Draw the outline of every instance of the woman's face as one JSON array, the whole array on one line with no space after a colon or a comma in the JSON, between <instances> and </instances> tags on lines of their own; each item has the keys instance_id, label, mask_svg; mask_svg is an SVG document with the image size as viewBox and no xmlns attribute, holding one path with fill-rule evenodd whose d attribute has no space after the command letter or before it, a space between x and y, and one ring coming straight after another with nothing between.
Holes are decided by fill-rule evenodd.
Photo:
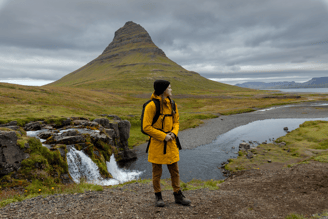
<instances>
[{"instance_id":1,"label":"woman's face","mask_svg":"<svg viewBox=\"0 0 328 219\"><path fill-rule=\"evenodd\" d=\"M172 95L172 89L170 84L164 92L164 95L167 96L171 97Z\"/></svg>"}]
</instances>

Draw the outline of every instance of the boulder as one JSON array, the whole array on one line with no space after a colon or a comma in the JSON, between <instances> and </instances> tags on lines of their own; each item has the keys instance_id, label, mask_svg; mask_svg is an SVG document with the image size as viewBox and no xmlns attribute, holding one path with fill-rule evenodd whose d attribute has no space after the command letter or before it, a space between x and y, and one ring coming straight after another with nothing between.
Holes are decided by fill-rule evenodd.
<instances>
[{"instance_id":1,"label":"boulder","mask_svg":"<svg viewBox=\"0 0 328 219\"><path fill-rule=\"evenodd\" d=\"M137 155L135 151L129 150L125 150L124 152L124 156L123 156L121 161L127 161L137 159Z\"/></svg>"},{"instance_id":2,"label":"boulder","mask_svg":"<svg viewBox=\"0 0 328 219\"><path fill-rule=\"evenodd\" d=\"M40 122L29 122L31 123L27 123L24 128L26 131L32 131L41 130L41 126Z\"/></svg>"},{"instance_id":3,"label":"boulder","mask_svg":"<svg viewBox=\"0 0 328 219\"><path fill-rule=\"evenodd\" d=\"M114 139L115 135L115 130L113 129L104 129L105 133L111 138Z\"/></svg>"},{"instance_id":4,"label":"boulder","mask_svg":"<svg viewBox=\"0 0 328 219\"><path fill-rule=\"evenodd\" d=\"M25 153L24 152L17 144L17 137L15 132L13 131L0 131L0 176L3 175L9 174L9 173L19 169L21 164L21 161L29 157L29 155Z\"/></svg>"},{"instance_id":5,"label":"boulder","mask_svg":"<svg viewBox=\"0 0 328 219\"><path fill-rule=\"evenodd\" d=\"M47 132L42 132L38 134L38 138L39 137L42 139L46 139L53 135L50 131L45 131Z\"/></svg>"},{"instance_id":6,"label":"boulder","mask_svg":"<svg viewBox=\"0 0 328 219\"><path fill-rule=\"evenodd\" d=\"M0 124L0 127L15 126L17 126L18 122L17 124L17 121L11 121L11 122L4 124Z\"/></svg>"},{"instance_id":7,"label":"boulder","mask_svg":"<svg viewBox=\"0 0 328 219\"><path fill-rule=\"evenodd\" d=\"M106 128L109 128L109 120L106 118L99 118L92 121L95 122L96 122Z\"/></svg>"},{"instance_id":8,"label":"boulder","mask_svg":"<svg viewBox=\"0 0 328 219\"><path fill-rule=\"evenodd\" d=\"M114 143L112 139L106 135L104 134L96 133L94 133L90 135L91 139L93 143L93 144L97 146L98 145L97 143L99 140L108 144L113 145L114 145Z\"/></svg>"},{"instance_id":9,"label":"boulder","mask_svg":"<svg viewBox=\"0 0 328 219\"><path fill-rule=\"evenodd\" d=\"M245 156L249 159L253 158L253 153L251 152L247 152L249 153Z\"/></svg>"},{"instance_id":10,"label":"boulder","mask_svg":"<svg viewBox=\"0 0 328 219\"><path fill-rule=\"evenodd\" d=\"M109 123L109 128L114 130L115 132L115 138L119 138L120 135L119 130L118 123L116 123L120 121L114 121Z\"/></svg>"},{"instance_id":11,"label":"boulder","mask_svg":"<svg viewBox=\"0 0 328 219\"><path fill-rule=\"evenodd\" d=\"M245 142L241 143L240 142L239 149L240 150L246 150L246 152L249 148L250 150L250 144Z\"/></svg>"},{"instance_id":12,"label":"boulder","mask_svg":"<svg viewBox=\"0 0 328 219\"><path fill-rule=\"evenodd\" d=\"M68 145L71 144L83 143L85 142L85 138L81 135L73 136L69 136L53 135L53 139L48 140L44 143L49 144L64 144Z\"/></svg>"},{"instance_id":13,"label":"boulder","mask_svg":"<svg viewBox=\"0 0 328 219\"><path fill-rule=\"evenodd\" d=\"M284 130L287 131L288 131L288 127L284 127Z\"/></svg>"},{"instance_id":14,"label":"boulder","mask_svg":"<svg viewBox=\"0 0 328 219\"><path fill-rule=\"evenodd\" d=\"M76 136L81 134L76 130L69 130L67 131L62 133L61 135L62 137L69 136Z\"/></svg>"},{"instance_id":15,"label":"boulder","mask_svg":"<svg viewBox=\"0 0 328 219\"><path fill-rule=\"evenodd\" d=\"M93 142L97 142L98 140L102 141L106 143L108 143L109 139L109 137L107 135L98 133L92 133L90 136Z\"/></svg>"},{"instance_id":16,"label":"boulder","mask_svg":"<svg viewBox=\"0 0 328 219\"><path fill-rule=\"evenodd\" d=\"M121 143L125 145L126 146L128 146L128 140L130 132L131 125L129 121L125 120L121 121L118 124L119 131L119 135Z\"/></svg>"}]
</instances>

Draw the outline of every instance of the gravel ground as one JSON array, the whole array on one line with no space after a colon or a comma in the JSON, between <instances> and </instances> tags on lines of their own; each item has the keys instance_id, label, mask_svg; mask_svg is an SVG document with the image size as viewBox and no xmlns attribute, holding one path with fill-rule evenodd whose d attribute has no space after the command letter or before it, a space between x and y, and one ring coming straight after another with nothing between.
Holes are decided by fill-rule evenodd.
<instances>
[{"instance_id":1,"label":"gravel ground","mask_svg":"<svg viewBox=\"0 0 328 219\"><path fill-rule=\"evenodd\" d=\"M256 111L249 113L238 114L226 116L221 116L217 118L213 119L205 120L204 124L200 125L201 126L195 128L189 129L179 132L179 138L183 149L191 149L195 148L199 146L208 144L215 140L218 136L227 132L237 127L259 120L271 119L288 118L328 118L328 106L315 106L315 104L328 104L328 102L308 102L306 103L297 104L289 106L278 106L274 109L265 111ZM147 144L143 144L137 147L137 151L144 151Z\"/></svg>"},{"instance_id":2,"label":"gravel ground","mask_svg":"<svg viewBox=\"0 0 328 219\"><path fill-rule=\"evenodd\" d=\"M55 195L45 198L39 197L8 205L0 209L0 218L107 218L218 218L222 219L229 218L246 219L284 218L291 213L303 214L308 218L312 215L328 209L328 163L313 162L306 165L299 165L288 168L265 169L240 172L236 175L228 178L224 183L220 184L220 190L201 189L192 191L184 191L184 195L192 201L191 206L182 206L175 204L172 191L163 191L163 198L166 204L163 208L155 207L155 200L151 183L145 184L135 183L126 185L120 188L107 188L100 192L88 192L83 194Z\"/></svg>"}]
</instances>

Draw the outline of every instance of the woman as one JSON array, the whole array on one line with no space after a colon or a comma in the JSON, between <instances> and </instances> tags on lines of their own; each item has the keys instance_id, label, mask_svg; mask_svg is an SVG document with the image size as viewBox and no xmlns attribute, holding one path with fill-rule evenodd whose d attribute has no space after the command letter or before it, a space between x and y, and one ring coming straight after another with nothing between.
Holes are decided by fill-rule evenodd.
<instances>
[{"instance_id":1,"label":"woman","mask_svg":"<svg viewBox=\"0 0 328 219\"><path fill-rule=\"evenodd\" d=\"M154 83L154 92L151 97L152 101L145 107L142 125L143 131L150 136L149 145L148 161L152 163L152 177L156 200L156 206L161 207L165 206L162 198L160 180L162 173L162 164L167 164L171 177L175 200L176 203L184 205L190 205L191 201L185 198L180 189L180 179L178 166L179 156L179 148L177 147L176 138L178 136L179 126L179 114L176 105L172 103L170 98L172 95L172 89L169 81L163 80L156 80ZM155 101L159 100L160 106L160 115L156 122L153 125L153 119L156 113L156 106Z\"/></svg>"}]
</instances>

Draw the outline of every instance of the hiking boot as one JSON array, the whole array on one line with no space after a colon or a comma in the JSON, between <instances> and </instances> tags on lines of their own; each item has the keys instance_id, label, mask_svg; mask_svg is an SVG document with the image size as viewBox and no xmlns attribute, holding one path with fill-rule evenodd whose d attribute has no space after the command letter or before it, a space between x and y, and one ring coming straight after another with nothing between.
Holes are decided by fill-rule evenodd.
<instances>
[{"instance_id":1,"label":"hiking boot","mask_svg":"<svg viewBox=\"0 0 328 219\"><path fill-rule=\"evenodd\" d=\"M174 193L175 203L185 205L190 205L191 201L188 199L186 199L186 198L182 193L180 189L179 192L175 193L174 191L173 195Z\"/></svg>"},{"instance_id":2,"label":"hiking boot","mask_svg":"<svg viewBox=\"0 0 328 219\"><path fill-rule=\"evenodd\" d=\"M164 207L164 205L165 205L163 200L162 197L161 192L157 192L159 193L155 193L156 199L156 206L159 207Z\"/></svg>"}]
</instances>

